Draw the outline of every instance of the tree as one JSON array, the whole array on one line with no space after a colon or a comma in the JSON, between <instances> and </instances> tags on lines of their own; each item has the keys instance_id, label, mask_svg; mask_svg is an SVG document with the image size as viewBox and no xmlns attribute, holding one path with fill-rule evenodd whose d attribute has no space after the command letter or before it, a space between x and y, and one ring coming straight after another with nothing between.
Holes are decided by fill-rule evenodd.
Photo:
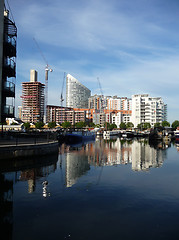
<instances>
[{"instance_id":1,"label":"tree","mask_svg":"<svg viewBox=\"0 0 179 240\"><path fill-rule=\"evenodd\" d=\"M161 127L161 123L158 122L154 124L154 127L157 128Z\"/></svg>"},{"instance_id":2,"label":"tree","mask_svg":"<svg viewBox=\"0 0 179 240\"><path fill-rule=\"evenodd\" d=\"M109 122L105 122L104 124L104 128L106 128L106 130L110 129L110 123Z\"/></svg>"},{"instance_id":3,"label":"tree","mask_svg":"<svg viewBox=\"0 0 179 240\"><path fill-rule=\"evenodd\" d=\"M163 121L162 123L162 127L170 127L170 123L167 121Z\"/></svg>"},{"instance_id":4,"label":"tree","mask_svg":"<svg viewBox=\"0 0 179 240\"><path fill-rule=\"evenodd\" d=\"M111 125L110 123L109 129L112 130L118 127L117 126L117 125L113 123Z\"/></svg>"},{"instance_id":5,"label":"tree","mask_svg":"<svg viewBox=\"0 0 179 240\"><path fill-rule=\"evenodd\" d=\"M27 130L31 129L30 128L30 124L31 123L27 122L23 124L24 128Z\"/></svg>"},{"instance_id":6,"label":"tree","mask_svg":"<svg viewBox=\"0 0 179 240\"><path fill-rule=\"evenodd\" d=\"M177 129L175 128L179 127L179 121L177 120L175 120L172 124L172 128Z\"/></svg>"},{"instance_id":7,"label":"tree","mask_svg":"<svg viewBox=\"0 0 179 240\"><path fill-rule=\"evenodd\" d=\"M35 122L35 126L37 129L41 129L44 125L44 123L42 122L37 122L36 124Z\"/></svg>"},{"instance_id":8,"label":"tree","mask_svg":"<svg viewBox=\"0 0 179 240\"><path fill-rule=\"evenodd\" d=\"M143 123L143 129L146 129L151 128L151 124L146 122L147 123Z\"/></svg>"},{"instance_id":9,"label":"tree","mask_svg":"<svg viewBox=\"0 0 179 240\"><path fill-rule=\"evenodd\" d=\"M81 121L79 122L78 122L74 125L78 128L81 128L86 127L86 123Z\"/></svg>"},{"instance_id":10,"label":"tree","mask_svg":"<svg viewBox=\"0 0 179 240\"><path fill-rule=\"evenodd\" d=\"M66 121L62 123L62 127L65 128L70 128L71 127L71 123Z\"/></svg>"},{"instance_id":11,"label":"tree","mask_svg":"<svg viewBox=\"0 0 179 240\"><path fill-rule=\"evenodd\" d=\"M137 128L141 130L151 128L151 124L146 122L147 123L141 123L137 125Z\"/></svg>"},{"instance_id":12,"label":"tree","mask_svg":"<svg viewBox=\"0 0 179 240\"><path fill-rule=\"evenodd\" d=\"M123 122L121 122L120 127L122 129L126 129L126 124Z\"/></svg>"},{"instance_id":13,"label":"tree","mask_svg":"<svg viewBox=\"0 0 179 240\"><path fill-rule=\"evenodd\" d=\"M135 125L131 122L128 122L126 125L127 128L133 128L134 126Z\"/></svg>"},{"instance_id":14,"label":"tree","mask_svg":"<svg viewBox=\"0 0 179 240\"><path fill-rule=\"evenodd\" d=\"M93 122L89 122L88 125L90 127L95 127L95 124Z\"/></svg>"},{"instance_id":15,"label":"tree","mask_svg":"<svg viewBox=\"0 0 179 240\"><path fill-rule=\"evenodd\" d=\"M56 126L56 122L49 122L48 125L49 128L54 128Z\"/></svg>"}]
</instances>

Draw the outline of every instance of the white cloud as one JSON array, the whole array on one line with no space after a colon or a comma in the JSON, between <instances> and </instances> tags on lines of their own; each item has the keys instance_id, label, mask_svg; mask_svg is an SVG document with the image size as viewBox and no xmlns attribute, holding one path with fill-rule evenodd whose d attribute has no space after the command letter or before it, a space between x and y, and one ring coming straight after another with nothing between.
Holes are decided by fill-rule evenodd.
<instances>
[{"instance_id":1,"label":"white cloud","mask_svg":"<svg viewBox=\"0 0 179 240\"><path fill-rule=\"evenodd\" d=\"M54 69L54 71L50 78L53 84L49 83L49 100L51 104L58 102L55 97L59 98L58 94L63 76L63 72L69 72L91 89L94 94L98 88L97 77L100 78L104 93L108 95L116 94L129 97L133 94L138 93L149 93L152 95L162 96L168 102L171 107L171 112L170 116L175 116L179 109L176 104L179 72L178 73L179 34L176 30L178 21L178 12L179 6L177 2L170 4L165 3L161 0L139 0L131 1L113 0L109 1L105 0L71 1L73 0L61 1L33 1L25 2L21 0L9 1L18 27L18 47L17 82L25 81L29 81L29 71L33 68L39 70L39 80L43 82L45 64L34 44L32 38L35 37L45 55ZM176 111L172 110L174 105Z\"/></svg>"}]
</instances>

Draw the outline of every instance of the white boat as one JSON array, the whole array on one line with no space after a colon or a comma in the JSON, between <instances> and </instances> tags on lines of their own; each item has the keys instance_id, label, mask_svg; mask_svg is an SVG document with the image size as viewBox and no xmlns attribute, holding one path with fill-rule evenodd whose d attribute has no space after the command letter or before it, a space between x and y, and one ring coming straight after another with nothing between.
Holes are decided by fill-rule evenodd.
<instances>
[{"instance_id":1,"label":"white boat","mask_svg":"<svg viewBox=\"0 0 179 240\"><path fill-rule=\"evenodd\" d=\"M120 131L118 130L110 130L112 131L108 130L110 131L104 131L103 133L103 137L113 136L118 135Z\"/></svg>"},{"instance_id":2,"label":"white boat","mask_svg":"<svg viewBox=\"0 0 179 240\"><path fill-rule=\"evenodd\" d=\"M177 128L175 132L174 130L175 141L178 142L179 142L179 128Z\"/></svg>"}]
</instances>

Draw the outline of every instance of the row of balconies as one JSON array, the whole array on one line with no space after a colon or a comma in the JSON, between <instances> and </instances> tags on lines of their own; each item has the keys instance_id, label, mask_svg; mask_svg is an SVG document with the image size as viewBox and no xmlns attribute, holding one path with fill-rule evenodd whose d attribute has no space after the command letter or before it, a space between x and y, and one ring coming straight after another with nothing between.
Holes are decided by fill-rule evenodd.
<instances>
[{"instance_id":1,"label":"row of balconies","mask_svg":"<svg viewBox=\"0 0 179 240\"><path fill-rule=\"evenodd\" d=\"M4 84L3 92L6 97L15 97L15 84L9 81L5 81Z\"/></svg>"},{"instance_id":2,"label":"row of balconies","mask_svg":"<svg viewBox=\"0 0 179 240\"><path fill-rule=\"evenodd\" d=\"M13 117L14 115L14 111L15 107L11 105L5 105L3 109L4 111L3 110L3 115L5 115L7 117Z\"/></svg>"},{"instance_id":3,"label":"row of balconies","mask_svg":"<svg viewBox=\"0 0 179 240\"><path fill-rule=\"evenodd\" d=\"M4 64L3 69L3 77L9 77L7 78L15 77L16 75L16 64L14 60L12 59L10 59L8 58L6 63Z\"/></svg>"},{"instance_id":4,"label":"row of balconies","mask_svg":"<svg viewBox=\"0 0 179 240\"><path fill-rule=\"evenodd\" d=\"M12 57L16 57L16 40L13 38L6 38L9 40L5 41L4 42L3 48L4 52L4 56L7 57L11 58Z\"/></svg>"}]
</instances>

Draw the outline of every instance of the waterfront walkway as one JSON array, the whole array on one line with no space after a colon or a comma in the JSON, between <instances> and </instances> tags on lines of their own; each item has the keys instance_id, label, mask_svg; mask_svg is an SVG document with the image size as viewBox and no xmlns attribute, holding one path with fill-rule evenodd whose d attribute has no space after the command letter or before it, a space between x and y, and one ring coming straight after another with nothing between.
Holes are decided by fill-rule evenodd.
<instances>
[{"instance_id":1,"label":"waterfront walkway","mask_svg":"<svg viewBox=\"0 0 179 240\"><path fill-rule=\"evenodd\" d=\"M14 136L6 135L0 137L0 159L10 159L20 157L25 157L41 155L45 155L53 153L58 153L58 143L57 139L53 136L50 136L50 134L43 135L39 134L32 135L28 134L22 135L15 134Z\"/></svg>"}]
</instances>

